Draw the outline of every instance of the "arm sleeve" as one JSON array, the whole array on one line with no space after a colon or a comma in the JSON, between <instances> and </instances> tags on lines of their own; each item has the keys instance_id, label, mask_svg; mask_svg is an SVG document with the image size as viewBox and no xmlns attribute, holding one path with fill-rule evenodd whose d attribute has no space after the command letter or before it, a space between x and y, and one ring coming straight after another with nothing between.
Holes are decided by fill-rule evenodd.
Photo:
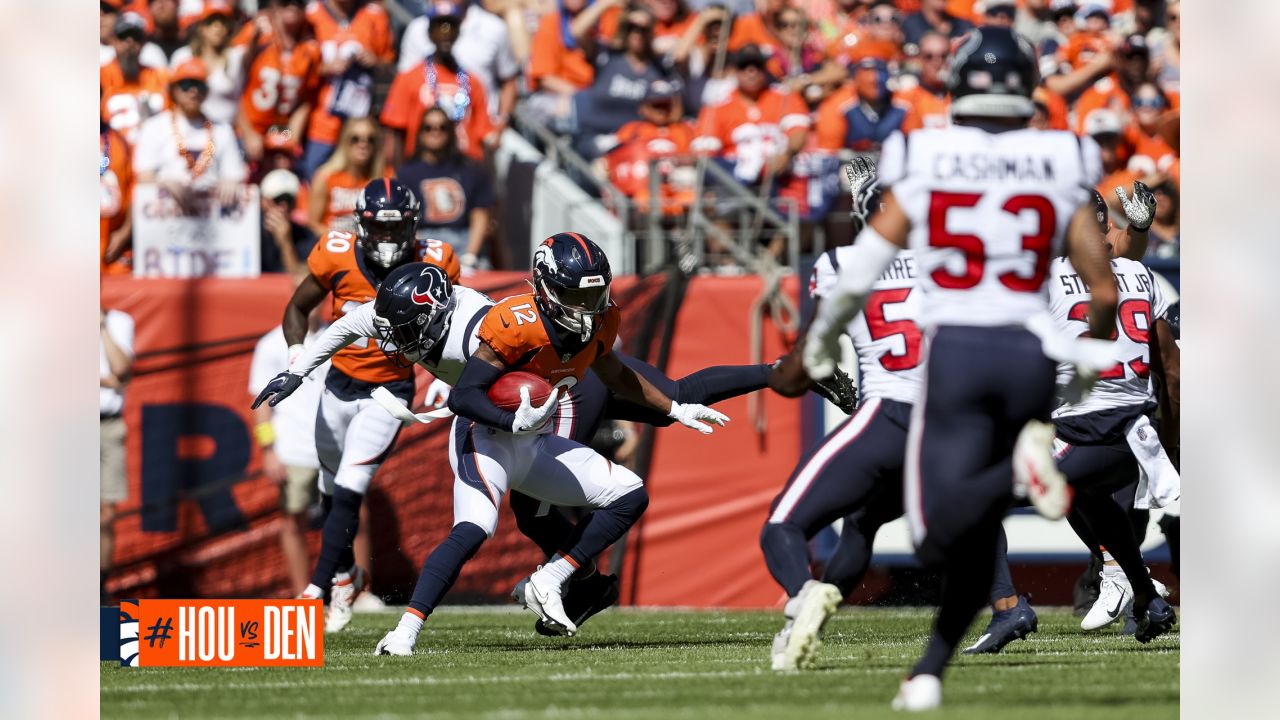
<instances>
[{"instance_id":1,"label":"arm sleeve","mask_svg":"<svg viewBox=\"0 0 1280 720\"><path fill-rule=\"evenodd\" d=\"M300 355L289 368L289 372L305 376L318 367L340 350L360 337L377 338L377 332L373 322L374 315L373 302L369 301L335 322Z\"/></svg>"},{"instance_id":2,"label":"arm sleeve","mask_svg":"<svg viewBox=\"0 0 1280 720\"><path fill-rule=\"evenodd\" d=\"M503 431L510 431L514 424L515 416L513 412L500 409L488 398L487 391L506 371L477 358L469 358L448 399L448 407L457 415Z\"/></svg>"}]
</instances>

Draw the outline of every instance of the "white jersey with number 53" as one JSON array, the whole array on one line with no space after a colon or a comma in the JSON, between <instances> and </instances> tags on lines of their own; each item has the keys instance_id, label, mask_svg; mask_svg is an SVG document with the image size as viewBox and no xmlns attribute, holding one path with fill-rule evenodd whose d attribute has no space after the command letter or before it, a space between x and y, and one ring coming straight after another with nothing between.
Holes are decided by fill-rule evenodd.
<instances>
[{"instance_id":1,"label":"white jersey with number 53","mask_svg":"<svg viewBox=\"0 0 1280 720\"><path fill-rule=\"evenodd\" d=\"M878 170L882 186L890 188L911 223L909 246L915 254L923 300L921 326L953 325L972 326L1018 325L1047 308L1049 294L1045 285L1051 258L1061 254L1067 225L1078 208L1091 200L1090 189L1100 180L1101 164L1097 146L1092 139L1063 131L1023 129L994 133L973 127L953 126L945 128L918 130L908 137L896 132L884 144Z\"/></svg>"},{"instance_id":2,"label":"white jersey with number 53","mask_svg":"<svg viewBox=\"0 0 1280 720\"><path fill-rule=\"evenodd\" d=\"M1148 268L1137 261L1119 258L1111 261L1118 289L1116 351L1121 361L1112 367L1101 371L1090 393L1082 402L1057 408L1053 417L1078 415L1102 410L1143 404L1152 397L1149 338L1156 320L1167 315L1168 304ZM1074 335L1087 335L1090 292L1067 258L1054 260L1050 288L1051 310L1057 326ZM1075 369L1069 363L1058 367L1058 383L1060 387L1070 382Z\"/></svg>"},{"instance_id":3,"label":"white jersey with number 53","mask_svg":"<svg viewBox=\"0 0 1280 720\"><path fill-rule=\"evenodd\" d=\"M920 293L917 288L915 260L911 251L901 251L872 287L863 311L850 322L846 330L852 340L859 362L859 395L864 400L878 397L910 404L917 401L923 378L923 337L917 322L921 307ZM810 290L815 299L825 299L835 290L841 265L848 262L852 246L842 246L824 253L815 264Z\"/></svg>"}]
</instances>

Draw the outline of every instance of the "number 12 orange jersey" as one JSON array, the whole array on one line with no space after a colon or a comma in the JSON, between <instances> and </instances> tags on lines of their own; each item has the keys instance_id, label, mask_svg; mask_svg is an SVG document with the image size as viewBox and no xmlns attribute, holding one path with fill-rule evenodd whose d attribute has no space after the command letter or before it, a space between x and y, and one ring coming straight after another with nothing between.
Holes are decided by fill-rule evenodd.
<instances>
[{"instance_id":1,"label":"number 12 orange jersey","mask_svg":"<svg viewBox=\"0 0 1280 720\"><path fill-rule=\"evenodd\" d=\"M510 369L524 370L541 376L554 386L570 376L580 381L595 360L611 351L620 326L620 309L611 304L604 316L599 328L586 345L575 353L563 355L554 347L546 322L536 308L533 294L523 294L504 299L489 309L478 330L479 339L489 345Z\"/></svg>"},{"instance_id":2,"label":"number 12 orange jersey","mask_svg":"<svg viewBox=\"0 0 1280 720\"><path fill-rule=\"evenodd\" d=\"M332 307L335 319L374 299L380 280L373 273L353 233L332 230L311 252L307 259L310 272L332 295ZM367 383L379 384L412 377L413 368L400 368L386 357L375 340L364 337L339 351L333 358L333 366L348 376ZM460 274L459 263L450 246L437 240L415 242L414 255L416 260L437 265L446 271L452 282L457 282Z\"/></svg>"}]
</instances>

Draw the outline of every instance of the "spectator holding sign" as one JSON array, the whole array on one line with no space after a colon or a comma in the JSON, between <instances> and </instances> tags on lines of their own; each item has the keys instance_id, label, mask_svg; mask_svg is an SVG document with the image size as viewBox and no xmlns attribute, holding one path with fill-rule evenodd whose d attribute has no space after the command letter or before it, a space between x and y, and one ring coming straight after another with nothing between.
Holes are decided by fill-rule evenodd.
<instances>
[{"instance_id":1,"label":"spectator holding sign","mask_svg":"<svg viewBox=\"0 0 1280 720\"><path fill-rule=\"evenodd\" d=\"M174 107L146 121L139 132L134 154L135 182L140 183L157 183L169 192L181 206L189 206L193 191L217 190L222 204L235 203L239 185L247 179L247 169L231 126L226 123L212 121L204 114L202 106L208 92L207 69L202 61L194 59L174 69L168 91Z\"/></svg>"},{"instance_id":2,"label":"spectator holding sign","mask_svg":"<svg viewBox=\"0 0 1280 720\"><path fill-rule=\"evenodd\" d=\"M459 150L454 122L448 113L438 106L427 109L417 133L416 158L398 168L397 177L419 197L421 202L421 220L418 225L418 238L434 238L449 244L460 257L463 269L475 269L483 252L494 196L491 178L483 166L464 156Z\"/></svg>"}]
</instances>

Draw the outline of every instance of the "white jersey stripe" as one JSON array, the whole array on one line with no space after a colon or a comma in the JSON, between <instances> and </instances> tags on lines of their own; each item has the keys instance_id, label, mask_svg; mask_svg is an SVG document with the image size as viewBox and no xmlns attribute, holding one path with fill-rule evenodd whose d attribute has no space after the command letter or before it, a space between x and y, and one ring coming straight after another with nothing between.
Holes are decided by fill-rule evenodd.
<instances>
[{"instance_id":1,"label":"white jersey stripe","mask_svg":"<svg viewBox=\"0 0 1280 720\"><path fill-rule=\"evenodd\" d=\"M776 509L769 519L771 523L785 522L796 505L805 494L814 481L832 460L836 456L859 437L877 413L882 402L876 397L860 408L852 419L842 428L828 437L820 448L803 467L792 484L784 493Z\"/></svg>"}]
</instances>

